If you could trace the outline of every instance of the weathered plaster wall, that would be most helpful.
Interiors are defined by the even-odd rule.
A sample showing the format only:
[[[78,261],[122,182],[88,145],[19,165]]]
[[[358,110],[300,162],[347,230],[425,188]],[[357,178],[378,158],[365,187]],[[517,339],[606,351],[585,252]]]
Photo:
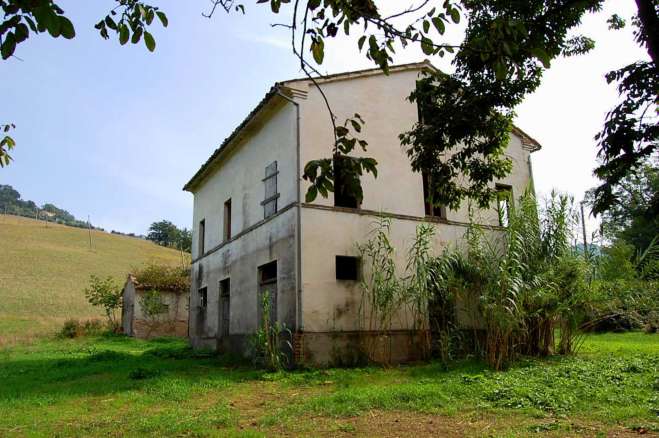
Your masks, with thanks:
[[[169,291],[160,291],[160,297],[163,304],[167,306],[167,311],[162,314],[150,318],[146,316],[141,305],[142,298],[147,291],[138,289],[135,294],[134,313],[133,328],[134,336],[140,338],[150,338],[164,336],[170,336],[187,337],[188,331],[188,292],[181,292],[177,293]]]
[[[357,151],[358,155],[370,156],[378,160],[378,178],[366,174],[362,179],[364,198],[360,211],[341,211],[305,206],[302,210],[302,323],[305,332],[350,331],[360,328],[357,315],[362,295],[356,282],[336,280],[335,255],[357,255],[356,243],[365,241],[376,217],[363,211],[380,212],[411,218],[392,218],[391,241],[397,250],[397,264],[402,271],[405,265],[405,253],[414,238],[416,226],[421,223],[425,215],[421,174],[412,171],[408,158],[400,144],[398,135],[410,129],[418,118],[416,105],[406,101],[418,77],[418,70],[394,72],[389,76],[377,74],[325,83],[323,90],[340,122],[357,112],[365,119],[366,124],[360,138],[366,139],[369,144],[367,152]],[[331,132],[320,93],[305,81],[291,83],[290,86],[307,92],[307,99],[301,99],[301,167],[309,160],[329,156],[332,142]],[[522,194],[530,183],[529,151],[523,148],[520,138],[513,134],[506,153],[513,161],[514,170],[509,176],[496,182],[512,186],[515,198]],[[467,204],[458,210],[447,212],[448,223],[434,223],[437,230],[435,246],[436,254],[449,243],[458,244],[464,234],[469,217]],[[476,222],[498,226],[498,214],[494,203],[491,209],[476,212]],[[410,327],[402,311],[394,321],[394,329],[404,329]],[[317,198],[313,204],[318,206],[333,207],[333,197]],[[309,184],[304,180],[301,185],[301,196],[306,193]]]
[[[388,76],[373,74],[348,80],[339,80],[322,84],[323,89],[340,123],[358,112],[366,122],[362,133],[357,135],[369,143],[367,151],[356,150],[354,155],[374,157],[378,163],[378,177],[374,178],[370,173],[361,179],[364,192],[363,209],[421,217],[425,214],[421,174],[412,171],[408,158],[400,143],[399,134],[410,130],[418,119],[417,104],[410,103],[407,98],[415,86],[419,73],[418,69],[411,70],[394,71]],[[333,140],[331,126],[326,116],[327,111],[319,91],[307,81],[292,82],[290,86],[307,92],[307,99],[299,101],[301,105],[301,170],[309,160],[330,157]],[[515,198],[520,196],[529,184],[530,178],[528,162],[530,152],[523,148],[519,137],[513,134],[506,153],[513,161],[514,171],[508,176],[496,182],[512,186]],[[498,225],[498,216],[494,204],[491,210],[478,212],[478,221],[483,224]],[[458,211],[447,211],[447,219],[466,222],[469,218],[466,202]],[[333,206],[333,196],[326,198],[318,197],[313,203],[318,205]],[[302,181],[301,194],[303,199],[309,185],[308,181]]]
[[[280,209],[296,200],[296,115],[293,106],[284,102],[276,102],[278,104],[269,106],[262,117],[231,147],[226,151],[231,151],[215,166],[215,172],[205,180],[194,194],[192,254],[194,258],[199,257],[199,221],[205,219],[205,250],[207,251],[222,243],[224,224],[224,202],[231,198],[232,204],[231,236],[235,236],[242,231],[264,219],[264,211],[261,203],[264,199],[265,189],[263,180],[266,166],[276,160],[278,165],[277,187],[280,195],[277,203]]]
[[[303,291],[302,300],[303,305],[302,321],[306,332],[342,331],[359,330],[359,311],[362,294],[357,281],[336,280],[335,255],[357,256],[356,243],[365,243],[377,220],[374,216],[338,211],[330,211],[311,208],[302,208],[302,287]],[[416,227],[423,222],[419,221],[391,218],[391,245],[396,248],[395,259],[401,275],[406,263],[406,253],[414,239]],[[436,254],[449,245],[460,246],[465,226],[433,223],[436,230],[433,246]],[[409,327],[409,321],[402,310],[394,320],[393,329],[404,329]]]
[[[289,208],[264,225],[229,243],[225,246],[194,264],[193,269],[193,289],[190,301],[190,336],[194,345],[215,348],[221,325],[219,282],[230,277],[230,336],[244,336],[252,333],[258,328],[258,266],[277,260],[277,302],[278,320],[290,328],[294,327],[296,302],[295,251],[295,208]],[[207,287],[208,302],[206,308],[200,307],[198,288]]]

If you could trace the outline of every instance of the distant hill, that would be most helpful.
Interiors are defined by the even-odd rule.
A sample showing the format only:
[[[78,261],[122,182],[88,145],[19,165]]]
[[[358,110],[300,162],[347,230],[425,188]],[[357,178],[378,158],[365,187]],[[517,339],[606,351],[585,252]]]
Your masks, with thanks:
[[[101,317],[101,312],[87,304],[83,291],[92,273],[102,276],[111,275],[123,284],[126,276],[133,268],[150,261],[171,264],[180,264],[185,257],[189,263],[189,255],[157,245],[149,241],[92,230],[92,247],[90,251],[88,230],[9,215],[0,215],[0,346],[19,340],[56,332],[67,318]]]
[[[9,214],[37,219],[42,219],[49,222],[53,222],[80,228],[87,228],[91,226],[87,221],[77,219],[69,212],[50,203],[46,203],[40,207],[34,201],[22,199],[20,193],[10,185],[0,185],[0,213],[5,214]]]

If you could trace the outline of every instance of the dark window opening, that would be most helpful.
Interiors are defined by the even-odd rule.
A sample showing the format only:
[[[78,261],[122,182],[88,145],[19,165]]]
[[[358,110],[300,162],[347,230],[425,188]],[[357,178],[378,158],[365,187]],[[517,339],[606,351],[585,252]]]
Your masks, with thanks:
[[[265,178],[263,179],[265,192],[262,204],[264,208],[264,218],[267,218],[273,215],[277,212],[277,203],[279,196],[277,189],[277,177],[278,173],[277,166],[277,161],[275,161],[265,168]]]
[[[229,336],[230,316],[230,278],[219,281],[220,303],[220,326],[221,336]]]
[[[276,324],[278,315],[277,306],[277,262],[274,261],[258,267],[259,288],[258,293],[258,306],[257,310],[259,326],[263,326],[264,322],[263,303],[266,292],[268,296],[269,317],[268,322],[272,327]]]
[[[355,187],[351,187],[348,180],[348,174],[345,170],[349,163],[350,158],[346,157],[335,157],[333,162],[334,168],[334,205],[338,207],[353,208],[360,208],[360,204],[357,197],[354,192]]]
[[[231,199],[224,202],[224,219],[223,224],[224,222],[223,237],[224,241],[227,241],[231,239]]]
[[[265,284],[271,283],[277,281],[277,263],[278,262],[274,261],[263,265],[258,268],[259,274],[259,284]]]
[[[198,255],[201,256],[204,254],[205,250],[205,221],[203,218],[199,223],[198,247]]]
[[[336,256],[336,279],[339,280],[355,280],[355,281],[359,279],[359,265],[360,260],[358,257],[346,256]]]
[[[446,210],[445,206],[441,205],[436,205],[432,202],[431,193],[431,189],[432,183],[431,176],[426,173],[427,172],[422,172],[423,188],[424,205],[425,215],[435,217],[446,218]]]
[[[199,307],[206,309],[208,302],[207,287],[203,287],[198,290],[199,298]]]
[[[512,205],[512,187],[510,186],[497,184],[496,188],[497,208],[499,221],[499,225],[505,227],[509,225],[510,216]]]

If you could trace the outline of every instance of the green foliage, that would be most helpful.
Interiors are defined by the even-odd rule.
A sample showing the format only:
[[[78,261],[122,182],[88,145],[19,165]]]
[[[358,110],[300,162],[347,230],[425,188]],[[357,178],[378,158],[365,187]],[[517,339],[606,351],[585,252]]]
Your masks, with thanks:
[[[597,280],[593,282],[592,291],[592,305],[589,309],[586,322],[581,326],[584,330],[600,332],[610,331],[617,332],[639,329],[647,325],[653,325],[659,311],[659,281],[645,281],[638,279],[627,280],[623,279],[604,280]]]
[[[70,339],[85,336],[98,336],[102,334],[107,330],[107,326],[102,321],[95,319],[89,320],[82,322],[76,319],[67,319],[62,328],[58,334],[58,337],[63,338],[68,338]]]
[[[115,331],[119,329],[119,322],[116,315],[116,311],[122,306],[122,290],[121,286],[117,284],[111,276],[102,279],[92,273],[89,280],[89,286],[84,290],[85,296],[90,304],[94,306],[102,307],[105,312],[109,324]]]
[[[482,111],[483,106],[491,106],[491,98],[460,80],[440,73],[427,75],[418,81],[416,89],[410,96],[410,100],[419,106],[422,120],[410,131],[399,136],[410,160],[413,170],[427,175],[429,199],[435,206],[447,206],[456,210],[464,199],[471,199],[482,207],[488,207],[495,194],[494,186],[489,183],[496,179],[505,177],[512,169],[512,161],[504,155],[512,125],[512,113],[506,114],[495,111]],[[464,177],[458,179],[457,174]]]
[[[190,287],[190,271],[189,267],[181,267],[163,264],[152,263],[146,264],[139,268],[133,270],[133,274],[136,280],[142,288],[166,291],[189,291]]]
[[[284,350],[284,348],[292,354],[293,350],[292,342],[292,335],[291,331],[278,321],[274,321],[272,313],[269,291],[264,291],[261,295],[260,303],[261,319],[259,326],[255,333],[251,336],[249,341],[250,345],[252,360],[255,365],[263,366],[272,371],[279,371],[285,369],[289,364],[289,357]]]
[[[638,279],[638,274],[632,262],[634,255],[634,248],[630,245],[619,239],[612,245],[603,249],[603,255],[599,258],[598,271],[598,278],[604,281],[612,281],[619,280],[628,281]]]
[[[362,295],[359,311],[361,329],[367,331],[368,335],[363,341],[364,352],[371,361],[389,363],[391,359],[391,351],[387,350],[384,356],[377,354],[379,343],[390,334],[395,318],[399,318],[411,328],[415,350],[420,352],[421,357],[428,357],[431,349],[428,304],[443,279],[436,269],[435,260],[432,252],[435,229],[432,225],[422,224],[417,227],[414,240],[407,251],[405,272],[397,272],[395,259],[396,251],[390,240],[391,219],[381,216],[371,230],[370,237],[365,243],[357,244],[357,249],[364,264],[361,284]]]
[[[643,160],[638,167],[622,176],[615,186],[612,186],[610,194],[613,200],[606,211],[597,210],[598,192],[601,188],[592,188],[586,195],[586,200],[593,210],[601,212],[601,233],[604,238],[613,242],[621,240],[633,246],[636,251],[645,251],[659,232],[659,161],[655,158],[647,160]]]
[[[9,164],[12,159],[9,153],[15,146],[15,140],[7,134],[8,130],[15,129],[15,124],[6,124],[4,125],[0,125],[0,129],[2,133],[0,136],[3,136],[0,142],[0,167],[4,167]]]
[[[649,39],[655,39],[655,47],[651,47],[648,51],[652,57],[652,61],[639,61],[608,73],[605,78],[609,84],[617,82],[617,91],[623,100],[608,113],[602,130],[594,138],[598,141],[600,164],[593,173],[603,182],[593,192],[593,213],[598,214],[604,213],[611,207],[628,201],[625,186],[644,165],[649,158],[656,159],[657,148],[659,137],[659,127],[656,122],[657,103],[656,98],[659,87],[659,70],[656,64],[656,58],[659,45],[656,36],[652,36],[649,32],[655,32],[659,22],[655,6],[650,0],[638,2],[650,6],[654,15],[651,26],[644,28],[649,24],[636,19],[634,23],[642,23],[637,30],[637,42],[642,43]],[[659,201],[655,199],[653,209],[648,212],[656,218],[659,214]],[[656,184],[656,163],[655,165],[655,186]]]
[[[328,196],[329,192],[336,192],[334,196],[348,196],[353,197],[358,205],[363,201],[363,194],[360,179],[364,173],[371,173],[377,178],[377,161],[373,158],[349,156],[358,145],[365,152],[368,144],[365,140],[356,138],[351,132],[360,133],[365,123],[359,114],[355,114],[353,118],[346,119],[343,125],[334,127],[335,139],[333,158],[313,160],[307,163],[304,169],[303,178],[311,183],[305,197],[306,202],[313,202],[319,193],[324,197]]]
[[[76,35],[73,23],[64,14],[64,10],[57,5],[53,0],[36,0],[28,2],[20,0],[5,0],[0,3],[0,7],[3,11],[4,21],[0,22],[0,53],[3,59],[7,59],[13,55],[18,44],[24,42],[30,37],[30,33],[37,34],[47,32],[54,38],[62,37],[66,39],[72,39]],[[137,43],[144,34],[146,48],[152,52],[155,48],[155,41],[147,29],[157,17],[165,28],[168,24],[167,16],[156,7],[137,0],[115,0],[116,6],[101,20],[95,26],[101,37],[108,40],[110,31],[116,33],[122,45],[126,43],[132,34],[131,40],[133,44]]]
[[[145,341],[124,337],[107,337],[41,341],[0,351],[0,412],[0,433],[48,436],[75,435],[104,436],[116,434],[119,426],[123,435],[206,436],[337,435],[336,425],[354,425],[354,434],[379,435],[398,433],[397,424],[406,432],[415,425],[407,419],[425,418],[422,431],[437,427],[436,418],[459,434],[481,434],[486,426],[490,435],[522,436],[529,426],[558,428],[553,434],[581,435],[619,431],[623,434],[640,425],[651,431],[659,430],[657,419],[656,373],[658,337],[637,333],[588,335],[580,355],[541,360],[528,360],[504,372],[492,372],[486,365],[473,360],[454,363],[447,370],[440,362],[388,368],[319,369],[282,373],[271,373],[227,363],[223,356],[194,356],[184,340],[164,339]],[[129,376],[138,370],[150,378],[134,379]],[[469,428],[475,412],[479,415],[474,429]],[[378,422],[371,420],[375,410]]]
[[[142,311],[147,320],[154,320],[167,311],[168,307],[163,301],[161,293],[157,290],[149,290],[141,293],[138,299]]]
[[[466,253],[447,253],[442,257],[451,257],[446,265],[451,267],[453,276],[461,281],[454,281],[458,296],[474,295],[480,297],[479,307],[484,326],[484,345],[480,349],[487,363],[495,369],[506,368],[520,355],[549,355],[555,347],[554,328],[561,327],[559,352],[567,354],[573,351],[587,297],[586,268],[583,261],[570,252],[570,243],[576,223],[573,202],[566,196],[553,193],[539,214],[536,200],[528,191],[511,211],[509,225],[502,234],[491,233],[472,223],[465,236],[467,244]]]
[[[152,223],[149,228],[149,232],[146,238],[161,246],[170,247],[189,252],[191,251],[192,237],[192,232],[186,228],[180,229],[170,221],[164,220]]]

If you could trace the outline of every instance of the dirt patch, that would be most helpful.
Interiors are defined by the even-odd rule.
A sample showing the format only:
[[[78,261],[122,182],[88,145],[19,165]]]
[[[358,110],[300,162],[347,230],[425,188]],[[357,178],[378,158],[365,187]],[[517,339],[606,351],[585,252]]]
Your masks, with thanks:
[[[573,422],[568,419],[558,421],[542,419],[534,419],[523,416],[475,412],[453,416],[436,415],[399,411],[370,411],[360,416],[342,419],[322,417],[309,417],[290,422],[283,426],[260,430],[270,436],[296,437],[300,436],[317,437],[355,437],[409,438],[432,437],[492,437],[503,436],[526,437],[614,437],[627,438],[643,436],[659,436],[649,431],[634,431],[621,426],[579,422]]]

